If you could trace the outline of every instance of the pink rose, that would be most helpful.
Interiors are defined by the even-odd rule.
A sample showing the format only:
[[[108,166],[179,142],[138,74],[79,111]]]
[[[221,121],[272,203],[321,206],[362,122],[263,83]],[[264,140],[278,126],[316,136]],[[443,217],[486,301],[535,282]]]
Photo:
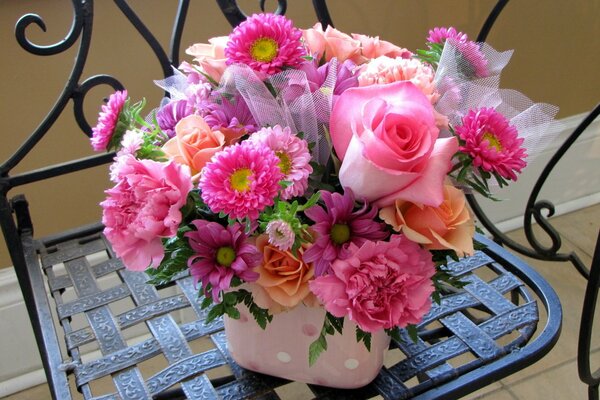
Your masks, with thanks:
[[[195,44],[186,49],[186,53],[195,57],[194,60],[198,63],[202,70],[210,76],[216,81],[219,82],[227,66],[226,64],[225,49],[228,40],[228,36],[210,38],[208,44],[202,43]]]
[[[402,48],[384,40],[380,40],[379,37],[372,37],[360,34],[352,34],[352,37],[361,43],[362,55],[368,59],[373,59],[382,56],[387,56],[392,58],[399,57],[406,59],[412,58],[412,52],[404,48]]]
[[[328,61],[335,57],[340,64],[346,60],[350,60],[357,64],[363,63],[366,59],[361,54],[361,42],[346,34],[330,26],[328,26],[324,32],[320,23],[316,23],[313,28],[302,30],[304,40],[308,48],[310,54],[316,54],[319,59],[325,56],[325,61]]]
[[[164,144],[162,150],[177,163],[187,165],[190,167],[194,176],[192,180],[197,180],[202,169],[215,153],[221,150],[225,144],[225,136],[219,131],[212,131],[211,129],[202,117],[197,115],[190,115],[183,118],[176,124],[175,129],[176,135]]]
[[[117,255],[128,269],[139,271],[151,267],[157,268],[165,255],[161,238],[172,237],[176,234],[182,218],[180,210],[186,202],[188,193],[193,187],[190,177],[189,169],[173,162],[163,163],[150,160],[138,160],[129,154],[118,158],[116,166],[112,171],[113,177],[117,184],[107,191],[107,199],[101,203],[103,210],[102,222],[105,226],[104,233]]]
[[[323,304],[326,310],[338,318],[347,316],[363,330],[372,333],[384,329],[389,329],[419,323],[424,315],[429,311],[431,304],[430,296],[434,290],[431,278],[436,270],[430,253],[402,235],[393,235],[388,242],[378,242],[368,241],[359,248],[353,244],[349,258],[335,261],[332,265],[332,274],[319,277],[309,283],[311,290]]]
[[[473,237],[475,230],[474,222],[469,211],[464,193],[448,183],[444,187],[444,200],[439,207],[434,207],[411,203],[401,200],[396,200],[395,204],[382,208],[378,215],[396,231],[401,232],[412,241],[421,244],[428,249],[439,250],[450,249],[455,251],[460,257],[474,254]]]
[[[440,138],[432,105],[425,95],[412,83],[404,81],[389,84],[368,86],[348,89],[341,95],[333,108],[330,121],[330,133],[337,156],[343,161],[338,175],[342,186],[350,188],[358,198],[362,197],[379,207],[390,205],[397,199],[434,206],[438,206],[443,200],[443,182],[451,167],[451,159],[459,147],[455,137]]]

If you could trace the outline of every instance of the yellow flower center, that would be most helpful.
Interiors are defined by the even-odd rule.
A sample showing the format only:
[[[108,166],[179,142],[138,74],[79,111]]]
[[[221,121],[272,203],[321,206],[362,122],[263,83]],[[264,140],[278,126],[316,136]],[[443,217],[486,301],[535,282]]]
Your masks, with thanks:
[[[231,266],[236,257],[235,250],[231,247],[226,246],[218,248],[216,255],[216,259],[218,264],[222,266],[227,267]]]
[[[291,171],[292,164],[290,159],[286,152],[280,151],[281,152],[276,152],[276,154],[280,161],[278,164],[278,166],[283,174],[286,175]]]
[[[262,37],[253,42],[250,48],[250,54],[253,59],[260,62],[271,62],[276,56],[278,52],[278,45],[276,41],[270,38]]]
[[[345,224],[334,224],[331,229],[330,236],[333,242],[340,245],[349,241],[350,237],[350,228]]]
[[[235,190],[240,192],[244,192],[250,189],[251,182],[249,178],[252,173],[250,169],[246,168],[242,168],[235,171],[231,176],[230,181],[231,187]]]
[[[488,144],[489,147],[493,148],[498,152],[502,151],[503,147],[499,140],[491,133],[490,132],[486,132],[483,136],[483,140],[487,140]]]

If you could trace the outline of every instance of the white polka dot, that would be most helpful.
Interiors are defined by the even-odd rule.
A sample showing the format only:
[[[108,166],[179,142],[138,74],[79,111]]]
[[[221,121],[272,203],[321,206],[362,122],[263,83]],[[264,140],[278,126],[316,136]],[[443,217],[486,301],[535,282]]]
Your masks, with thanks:
[[[284,363],[288,363],[291,361],[291,357],[288,353],[284,352],[278,352],[277,355],[277,359],[282,362]]]
[[[359,367],[359,361],[351,358],[352,359],[347,359],[344,364],[345,367],[350,370],[353,370]]]

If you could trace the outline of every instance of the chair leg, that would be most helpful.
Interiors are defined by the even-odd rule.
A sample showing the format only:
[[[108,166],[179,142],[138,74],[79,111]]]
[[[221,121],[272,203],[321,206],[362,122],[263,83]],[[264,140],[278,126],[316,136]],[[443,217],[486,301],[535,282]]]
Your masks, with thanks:
[[[578,370],[580,379],[588,386],[588,400],[599,400],[600,368],[594,372],[591,371],[590,356],[592,331],[594,327],[594,318],[599,289],[600,289],[600,232],[597,240],[584,299],[580,327],[578,349]]]

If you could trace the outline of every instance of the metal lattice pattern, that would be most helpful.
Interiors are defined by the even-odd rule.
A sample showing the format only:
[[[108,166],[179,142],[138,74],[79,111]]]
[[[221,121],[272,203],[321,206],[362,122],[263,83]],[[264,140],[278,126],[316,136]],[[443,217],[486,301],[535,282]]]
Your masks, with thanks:
[[[64,330],[66,348],[71,358],[66,358],[62,366],[66,373],[72,373],[77,387],[87,399],[142,399],[163,395],[167,398],[183,397],[193,399],[238,399],[247,398],[276,399],[280,397],[275,389],[289,382],[248,371],[237,366],[228,353],[222,321],[205,324],[206,310],[201,309],[197,291],[188,275],[174,281],[173,287],[159,288],[146,284],[147,274],[125,270],[101,234],[92,235],[39,247],[41,262],[51,292],[56,302],[56,313]],[[537,303],[523,287],[522,282],[483,252],[478,252],[475,256],[448,265],[451,272],[468,283],[465,288],[445,295],[439,304],[435,304],[420,326],[420,338],[415,344],[404,331],[402,343],[392,342],[385,368],[371,384],[358,390],[346,391],[308,385],[316,399],[367,398],[380,394],[387,399],[410,398],[502,358],[528,341],[535,330],[538,319]],[[98,393],[96,381],[108,381],[114,385],[114,392]],[[143,365],[153,365],[150,372]]]

